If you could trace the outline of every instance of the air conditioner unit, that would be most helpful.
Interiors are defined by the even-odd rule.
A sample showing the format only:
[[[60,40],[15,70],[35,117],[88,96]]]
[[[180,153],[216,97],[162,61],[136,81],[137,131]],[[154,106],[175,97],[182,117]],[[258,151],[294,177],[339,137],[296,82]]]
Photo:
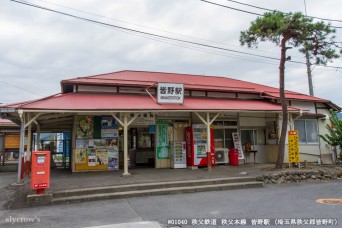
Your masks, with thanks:
[[[218,148],[216,149],[215,150],[216,164],[227,164],[228,162],[228,149],[226,148]]]

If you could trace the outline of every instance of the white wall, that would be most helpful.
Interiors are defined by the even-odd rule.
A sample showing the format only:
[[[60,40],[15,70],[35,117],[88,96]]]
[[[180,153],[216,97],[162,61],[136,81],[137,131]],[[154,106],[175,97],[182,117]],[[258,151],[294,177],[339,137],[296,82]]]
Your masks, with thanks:
[[[254,145],[254,150],[255,150],[259,151],[257,152],[255,157],[256,159],[256,163],[268,163],[268,162],[267,145],[256,145],[255,147]],[[254,161],[253,158],[254,160],[253,154],[250,154],[248,162],[252,162]]]
[[[257,129],[265,129],[266,125],[266,113],[241,113],[239,116],[239,125],[240,129],[250,129],[248,130]],[[255,145],[253,149],[258,151],[255,156],[256,163],[268,163],[267,145]],[[248,160],[249,164],[254,162],[254,155],[252,152],[249,156]]]
[[[277,159],[279,147],[279,145],[267,145],[267,162],[275,163]]]
[[[305,160],[309,162],[318,162],[318,158],[320,158],[320,151],[319,144],[299,144],[300,158],[300,162],[304,162]],[[288,146],[286,143],[285,148],[285,153],[284,162],[287,163],[288,163]]]
[[[324,135],[328,133],[327,129],[326,128],[326,124],[330,124],[330,118],[329,120],[330,114],[329,110],[325,109],[318,109],[317,111],[318,113],[326,115],[327,117],[326,119],[322,119],[318,120],[319,132],[320,135]],[[321,146],[321,153],[324,154],[328,154],[332,152],[332,149],[330,145],[328,145],[325,141],[320,138],[319,139]]]
[[[291,101],[291,106],[299,107],[305,110],[309,110],[310,113],[316,113],[315,103],[313,102],[307,102],[295,101]]]
[[[266,126],[266,122],[265,113],[244,113],[239,115],[239,126],[242,127],[264,127]]]

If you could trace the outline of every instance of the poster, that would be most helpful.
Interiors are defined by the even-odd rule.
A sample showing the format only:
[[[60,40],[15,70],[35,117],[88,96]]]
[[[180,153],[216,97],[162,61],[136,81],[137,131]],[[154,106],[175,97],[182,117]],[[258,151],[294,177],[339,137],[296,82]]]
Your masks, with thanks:
[[[108,165],[108,150],[107,148],[105,149],[97,149],[96,152],[96,165]]]
[[[88,148],[89,139],[88,141],[88,139],[76,139],[76,148]]]
[[[106,139],[106,147],[116,147],[117,145],[117,138],[112,138],[114,139]]]
[[[268,121],[270,122],[266,122],[266,126],[267,138],[270,139],[275,139],[277,138],[275,126],[275,122],[273,121]]]
[[[105,139],[96,139],[92,140],[94,141],[94,147],[97,148],[102,147],[106,147],[107,143]]]
[[[90,148],[86,150],[86,155],[89,156],[95,156],[96,154],[96,150],[92,148]]]
[[[138,135],[138,148],[151,148],[151,139],[150,134],[143,132],[139,132]]]
[[[75,152],[75,163],[86,163],[86,149],[76,149]]]
[[[63,152],[65,153],[66,157],[70,157],[70,146],[71,136],[70,132],[63,132],[63,137],[64,141],[63,148]]]
[[[118,126],[114,118],[112,117],[102,117],[101,120],[101,138],[117,138],[119,135]]]
[[[288,157],[289,163],[296,163],[300,162],[299,149],[298,134],[298,130],[291,130],[289,131],[288,132]]]
[[[233,133],[232,134],[233,140],[235,149],[236,149],[239,154],[238,160],[239,159],[244,159],[244,154],[242,150],[241,142],[240,138],[239,133],[235,132]]]
[[[119,165],[118,148],[116,147],[110,147],[112,148],[108,148],[108,169],[111,170],[117,170],[119,169]]]
[[[88,147],[93,148],[94,146],[94,139],[92,138],[91,137],[88,141]]]
[[[104,138],[117,138],[119,136],[119,132],[117,128],[115,129],[101,129],[101,137]]]
[[[158,159],[168,159],[169,157],[169,146],[158,146],[157,149],[157,153]]]
[[[96,156],[95,155],[92,155],[88,156],[88,166],[96,166]]]
[[[101,120],[101,128],[104,129],[113,129],[118,128],[118,126],[114,118],[112,117],[102,117]]]
[[[76,119],[76,130],[77,128],[76,137],[78,139],[88,139],[93,137],[93,131],[94,133],[93,124],[93,117],[89,116],[77,116]]]
[[[59,153],[63,152],[63,133],[57,133],[57,145],[56,152],[60,152]]]

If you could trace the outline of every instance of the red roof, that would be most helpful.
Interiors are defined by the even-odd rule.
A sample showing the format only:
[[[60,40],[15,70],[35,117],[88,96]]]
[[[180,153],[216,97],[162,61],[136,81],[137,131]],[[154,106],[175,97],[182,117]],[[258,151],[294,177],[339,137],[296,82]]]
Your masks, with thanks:
[[[55,95],[38,100],[24,102],[8,105],[2,107],[9,108],[16,108],[20,107],[25,109],[64,110],[227,110],[276,111],[282,110],[280,105],[260,100],[248,100],[229,99],[185,97],[184,105],[159,105],[154,102],[151,97],[140,95],[99,94],[64,93]],[[183,83],[186,89],[197,90],[232,92],[251,93],[260,95],[260,98],[279,99],[279,89],[254,83],[223,77],[182,74],[154,72],[132,71],[121,71],[112,73],[98,75],[64,80],[61,82],[62,86],[68,84],[85,85],[130,86],[146,88],[151,87],[156,87],[157,82]],[[297,100],[315,102],[323,102],[337,110],[341,108],[327,100],[290,91],[286,91],[286,98],[292,100]],[[292,110],[299,110],[294,108],[292,106]]]
[[[7,119],[1,119],[0,117],[0,123],[11,123],[13,122]]]
[[[279,97],[279,89],[272,87],[225,77],[209,76],[184,74],[140,71],[121,71],[110,73],[92,76],[75,78],[61,81],[62,84],[86,84],[105,85],[138,86],[156,86],[156,83],[160,82],[183,83],[186,89],[203,90],[242,92],[264,94],[273,98],[278,99]],[[286,97],[289,99],[294,99],[312,101],[327,102],[327,100],[290,91],[286,91]]]
[[[98,111],[115,110],[130,110],[134,111],[145,110],[232,110],[255,111],[281,111],[281,105],[262,100],[249,100],[227,99],[189,97],[185,97],[183,105],[166,104],[160,105],[155,102],[150,96],[136,95],[124,95],[102,94],[70,93],[66,94],[60,94],[44,99],[33,101],[23,104],[8,106],[6,107],[19,108],[33,110],[63,110],[67,111],[76,110],[94,110]],[[289,107],[289,111],[299,111],[299,109],[294,107]]]
[[[330,101],[319,98],[303,94],[287,91],[286,94],[286,98],[290,100],[297,100],[310,101],[315,102],[313,101],[324,102],[328,102]],[[280,98],[279,91],[275,91],[269,92],[270,91],[265,91],[264,94],[264,96],[267,96],[271,98]]]
[[[267,90],[271,91],[275,88],[229,78],[213,76],[206,76],[185,74],[167,73],[155,72],[133,71],[120,71],[111,73],[92,76],[64,80],[60,83],[65,84],[86,84],[109,85],[146,86],[155,86],[159,82],[181,83],[185,85],[185,88],[198,89],[208,89],[224,91],[242,91],[259,92]]]

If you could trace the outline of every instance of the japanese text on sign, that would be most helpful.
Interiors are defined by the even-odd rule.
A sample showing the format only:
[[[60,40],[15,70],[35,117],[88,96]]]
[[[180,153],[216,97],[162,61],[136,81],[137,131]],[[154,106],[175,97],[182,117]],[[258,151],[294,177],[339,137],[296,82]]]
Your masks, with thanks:
[[[254,226],[264,226],[268,227],[272,226],[297,227],[311,227],[315,226],[319,227],[326,226],[338,226],[338,218],[191,218],[193,219],[185,218],[173,218],[171,219],[167,219],[167,225],[178,225],[182,226],[183,225],[200,227],[198,226],[207,226],[205,227],[211,226],[215,227],[220,226],[249,226],[247,227]]]
[[[298,135],[298,131],[296,130],[292,130],[288,131],[288,159],[290,163],[294,162],[295,163],[300,162],[299,151],[299,145],[298,140],[299,142]]]
[[[184,98],[184,86],[183,84],[173,83],[158,83],[158,87],[157,91],[158,97],[158,103],[163,104],[183,104]]]
[[[168,147],[169,149],[168,142],[168,121],[158,120],[156,127],[157,127],[157,137],[158,135],[157,145],[156,150],[157,148],[157,158],[160,159],[167,159],[169,158]]]
[[[233,140],[235,149],[236,149],[239,154],[238,159],[244,159],[244,155],[242,151],[242,149],[240,137],[239,133],[235,132],[233,133],[232,134]]]

